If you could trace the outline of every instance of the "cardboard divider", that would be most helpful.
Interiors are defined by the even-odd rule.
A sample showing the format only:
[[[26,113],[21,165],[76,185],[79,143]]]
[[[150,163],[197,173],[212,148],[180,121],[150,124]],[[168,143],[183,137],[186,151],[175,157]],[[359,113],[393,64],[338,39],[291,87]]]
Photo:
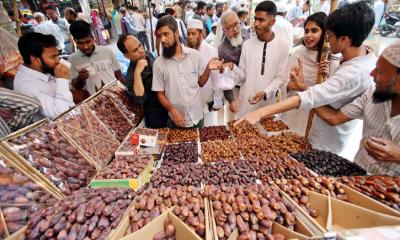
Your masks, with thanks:
[[[344,188],[349,200],[348,202],[361,207],[380,213],[396,217],[400,217],[400,212],[384,204],[383,204],[376,200],[366,195],[359,192],[344,184],[341,186]]]
[[[330,229],[335,232],[338,231],[359,228],[366,228],[380,226],[400,225],[400,218],[386,215],[379,213],[348,203],[314,192],[310,192],[310,207],[319,211],[319,216],[315,220],[320,226],[324,228],[326,232]],[[332,224],[329,223],[329,216],[332,215]],[[331,201],[331,208],[329,208],[329,201]]]
[[[129,213],[131,209],[134,205],[135,201],[133,201],[132,205],[126,210],[125,214],[122,219],[117,228],[108,236],[107,240],[139,240],[152,239],[154,235],[163,229],[163,224],[166,217],[170,217],[171,222],[175,226],[176,230],[176,240],[202,240],[202,238],[197,235],[195,231],[188,226],[180,219],[175,215],[173,213],[173,207],[172,207],[153,220],[142,228],[135,232],[125,236],[126,231],[130,225],[130,218]],[[204,199],[205,203],[205,218],[206,222],[205,226],[206,228],[205,235],[206,233],[205,240],[212,240],[210,230],[206,220],[210,218],[209,213],[209,207],[207,203],[206,199]]]

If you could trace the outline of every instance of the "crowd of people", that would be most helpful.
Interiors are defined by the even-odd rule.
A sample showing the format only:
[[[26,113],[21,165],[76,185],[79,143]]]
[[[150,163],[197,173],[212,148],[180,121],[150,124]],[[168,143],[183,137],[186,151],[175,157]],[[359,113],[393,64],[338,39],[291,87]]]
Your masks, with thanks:
[[[116,29],[118,49],[129,62],[127,74],[123,74],[114,52],[110,48],[96,44],[97,34],[92,25],[69,11],[68,23],[53,16],[51,8],[47,13],[53,23],[59,21],[59,29],[68,24],[63,34],[57,34],[46,25],[43,14],[36,14],[35,19],[38,23],[38,30],[24,35],[18,40],[18,48],[24,62],[20,67],[14,79],[14,92],[0,87],[3,96],[13,96],[14,103],[5,103],[16,107],[10,111],[0,108],[0,130],[4,135],[42,117],[53,119],[115,79],[125,84],[133,102],[144,108],[146,126],[150,128],[196,128],[211,125],[210,116],[226,105],[238,123],[245,120],[253,124],[257,123],[262,117],[282,113],[290,129],[304,135],[310,110],[316,113],[308,138],[314,148],[340,154],[349,142],[349,136],[354,130],[355,123],[352,119],[364,119],[363,137],[355,161],[371,173],[378,174],[400,175],[400,117],[400,43],[396,42],[385,49],[378,59],[370,47],[363,45],[375,23],[373,6],[366,1],[345,4],[328,15],[330,7],[325,0],[320,1],[315,13],[296,0],[294,8],[289,10],[284,6],[268,0],[259,3],[254,10],[253,24],[249,25],[248,12],[244,10],[233,11],[220,4],[213,5],[199,2],[192,12],[188,9],[184,17],[178,4],[162,13],[153,12],[155,44],[150,44],[147,29],[150,20],[141,14],[136,7],[119,8],[114,15],[112,22]],[[298,44],[293,38],[293,23],[306,13],[303,23],[304,36]],[[59,60],[59,55],[69,42],[77,49],[67,60]],[[322,54],[326,34],[331,50],[327,60],[322,61]],[[328,75],[326,81],[316,85],[317,74]]]

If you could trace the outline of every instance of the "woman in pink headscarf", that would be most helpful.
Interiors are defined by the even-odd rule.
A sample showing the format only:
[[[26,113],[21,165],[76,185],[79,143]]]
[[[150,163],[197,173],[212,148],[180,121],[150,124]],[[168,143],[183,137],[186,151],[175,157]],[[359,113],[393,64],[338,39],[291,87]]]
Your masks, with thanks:
[[[98,13],[98,11],[99,10],[95,9],[91,11],[91,16],[94,32],[97,40],[97,44],[100,45],[106,45],[108,41],[109,37],[109,35],[105,32],[107,31],[104,27]]]

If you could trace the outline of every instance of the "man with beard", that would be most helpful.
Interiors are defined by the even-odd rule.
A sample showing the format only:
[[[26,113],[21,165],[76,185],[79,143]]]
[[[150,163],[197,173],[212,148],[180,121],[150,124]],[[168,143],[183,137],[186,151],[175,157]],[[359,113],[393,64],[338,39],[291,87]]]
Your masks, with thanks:
[[[156,92],[151,90],[152,86],[153,70],[154,58],[152,54],[144,49],[139,40],[131,34],[124,34],[119,37],[117,44],[119,49],[130,62],[128,69],[126,86],[127,86],[129,95],[133,102],[144,108],[145,122],[146,127],[151,128],[164,128],[167,126],[168,116],[168,112],[163,108],[158,99]]]
[[[223,29],[224,37],[221,43],[218,47],[218,57],[222,59],[226,62],[231,62],[237,65],[239,64],[239,62],[242,50],[242,43],[250,38],[248,30],[244,28],[241,28],[240,20],[235,12],[228,10],[222,14],[220,19],[221,25]],[[234,94],[234,90],[225,90],[224,95],[229,103],[230,112],[237,113],[237,105]],[[240,91],[236,87],[236,95]]]
[[[201,21],[196,19],[189,19],[187,27],[188,31],[188,35],[187,42],[188,47],[199,51],[200,59],[200,72],[203,72],[207,66],[208,62],[212,59],[217,58],[218,56],[216,49],[207,43],[203,38],[203,25]],[[212,72],[208,81],[201,90],[202,97],[204,109],[204,122],[205,126],[213,125],[214,119],[216,119],[215,115],[216,111],[222,107],[222,91],[217,89],[216,82],[218,77],[217,72]]]
[[[67,20],[69,24],[71,24],[75,21],[77,20],[77,15],[76,11],[72,8],[69,7],[64,9],[64,16]]]
[[[105,85],[117,79],[124,83],[125,80],[120,70],[120,65],[111,49],[103,46],[95,46],[95,41],[91,31],[90,24],[82,20],[77,20],[71,24],[70,29],[77,46],[78,50],[69,57],[69,61],[71,64],[71,71],[72,85],[76,91],[85,88],[91,96]]]
[[[354,161],[364,167],[370,173],[377,175],[381,175],[400,176],[400,75],[400,42],[398,41],[385,49],[377,61],[375,69],[370,73],[375,82],[375,86],[371,86],[364,94],[354,100],[354,101],[338,110],[328,106],[321,107],[316,109],[319,116],[328,123],[333,126],[339,125],[354,119],[364,119],[362,140],[358,151]]]
[[[277,91],[286,81],[288,77],[287,66],[289,54],[289,49],[288,42],[284,40],[281,36],[275,34],[271,29],[275,22],[275,16],[277,12],[276,5],[271,1],[263,1],[256,6],[255,11],[255,18],[254,27],[257,36],[250,39],[243,44],[240,60],[239,67],[234,66],[233,70],[236,75],[241,86],[240,88],[238,110],[238,117],[242,117],[247,113],[269,104],[275,103],[275,95]]]
[[[203,107],[200,92],[200,87],[202,87],[207,83],[210,74],[212,70],[223,70],[223,62],[216,59],[210,60],[202,75],[200,72],[200,57],[197,51],[181,45],[179,41],[179,33],[177,24],[175,20],[172,16],[164,16],[157,22],[156,31],[158,32],[163,49],[162,55],[154,62],[152,90],[157,92],[158,98],[161,104],[169,113],[168,127],[174,128],[177,127],[203,127]]]
[[[65,49],[64,49],[67,54],[71,54],[72,52],[72,47],[71,42],[72,44],[72,39],[69,30],[69,25],[66,19],[62,18],[59,17],[56,7],[49,5],[46,9],[47,16],[50,18],[50,22],[51,21],[59,27],[63,35],[64,41]]]
[[[18,44],[18,48],[24,62],[20,67],[14,79],[14,90],[18,92],[33,98],[40,102],[40,114],[50,119],[54,119],[74,105],[71,93],[69,89],[69,70],[65,65],[61,64],[58,57],[57,40],[51,35],[45,35],[40,33],[32,32],[26,34],[19,39]]]
[[[260,120],[264,116],[268,116],[298,108],[306,111],[320,107],[329,104],[332,108],[338,109],[351,102],[357,97],[364,93],[373,83],[373,79],[369,74],[374,68],[376,61],[375,54],[369,49],[362,45],[364,41],[368,36],[374,24],[374,14],[370,7],[363,1],[349,4],[337,10],[327,17],[326,27],[332,55],[342,53],[342,58],[340,64],[327,80],[320,84],[317,84],[311,87],[305,85],[301,66],[297,72],[291,73],[291,84],[295,84],[298,89],[304,90],[296,93],[298,94],[279,103],[261,108],[246,115],[242,120],[247,120],[253,124]],[[356,121],[350,121],[334,127],[328,124],[320,118],[315,116],[313,122],[308,138],[313,148],[332,152],[337,154],[341,154],[349,139],[356,125]]]

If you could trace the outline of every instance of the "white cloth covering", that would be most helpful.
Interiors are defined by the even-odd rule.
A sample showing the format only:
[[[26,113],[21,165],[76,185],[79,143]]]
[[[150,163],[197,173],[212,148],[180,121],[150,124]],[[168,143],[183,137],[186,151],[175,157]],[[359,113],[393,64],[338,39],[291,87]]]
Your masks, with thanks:
[[[317,78],[317,59],[318,51],[309,50],[302,44],[293,49],[293,51],[289,59],[288,70],[289,74],[293,67],[299,66],[298,61],[300,59],[302,63],[303,74],[305,83],[308,87],[314,86]],[[283,117],[288,126],[290,130],[296,132],[301,135],[305,134],[309,112],[310,111],[306,111],[295,109],[290,111],[283,114]],[[339,58],[330,60],[329,70],[330,72],[329,76],[335,71],[339,64]],[[287,97],[291,97],[296,95],[296,91],[292,91],[288,90],[287,93]],[[320,128],[313,123],[314,127]],[[319,118],[315,114],[314,118]],[[283,88],[287,89],[287,87]]]
[[[303,92],[297,93],[301,100],[299,110],[308,110],[325,105],[329,105],[334,108],[338,109],[354,100],[357,97],[364,93],[367,88],[373,84],[373,80],[369,73],[375,68],[376,58],[373,52],[369,51],[366,55],[360,56],[344,62],[339,65],[336,70],[326,81],[321,84],[315,85]],[[338,154],[342,152],[356,124],[354,120],[335,127],[330,126],[319,118],[315,118],[310,133],[309,138],[313,148],[332,152]]]
[[[69,80],[65,79],[55,78],[22,65],[21,65],[14,79],[14,89],[15,91],[26,95],[38,100],[41,104],[40,113],[44,116],[50,119],[54,119],[74,105],[73,98],[69,88]]]
[[[277,35],[275,35],[274,39],[267,43],[266,52],[264,75],[261,75],[261,69],[263,54],[264,42],[262,42],[256,37],[251,38],[243,43],[239,66],[240,67],[235,66],[233,71],[237,77],[239,86],[241,84],[238,106],[238,112],[237,117],[242,117],[246,114],[269,104],[275,103],[275,94],[277,90],[287,82],[288,76],[287,67],[289,52],[288,42]],[[249,103],[249,98],[255,96],[255,94],[262,91],[266,92],[267,101],[262,100],[258,103],[253,105]]]
[[[283,40],[288,42],[289,46],[289,48],[292,48],[293,46],[293,26],[291,23],[281,16],[277,15],[275,19],[276,19],[276,21],[274,25],[272,26],[272,30],[276,35],[280,36]]]

